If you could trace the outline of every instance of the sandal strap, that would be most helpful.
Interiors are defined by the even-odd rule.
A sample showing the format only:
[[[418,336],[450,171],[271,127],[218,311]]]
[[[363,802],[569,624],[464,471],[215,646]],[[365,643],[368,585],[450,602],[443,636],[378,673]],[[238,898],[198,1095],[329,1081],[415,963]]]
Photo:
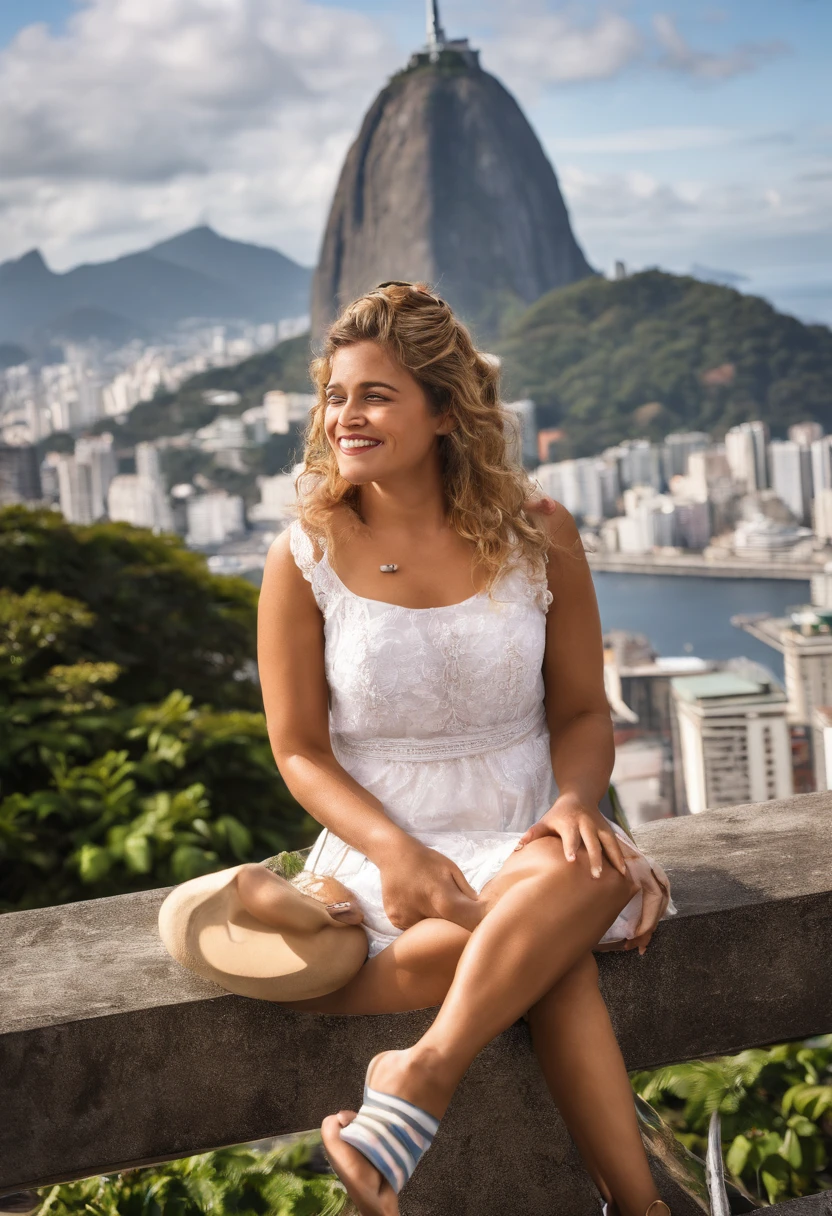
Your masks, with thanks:
[[[398,1097],[365,1086],[365,1099],[355,1119],[340,1131],[341,1138],[366,1156],[398,1193],[409,1179],[422,1155],[430,1147],[440,1122],[421,1108]]]

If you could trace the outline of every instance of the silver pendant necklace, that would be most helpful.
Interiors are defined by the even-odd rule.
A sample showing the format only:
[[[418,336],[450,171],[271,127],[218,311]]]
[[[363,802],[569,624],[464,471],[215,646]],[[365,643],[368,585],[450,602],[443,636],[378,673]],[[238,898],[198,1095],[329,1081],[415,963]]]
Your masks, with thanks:
[[[398,565],[394,563],[389,564],[383,564],[378,567],[382,573],[395,573],[398,569]]]

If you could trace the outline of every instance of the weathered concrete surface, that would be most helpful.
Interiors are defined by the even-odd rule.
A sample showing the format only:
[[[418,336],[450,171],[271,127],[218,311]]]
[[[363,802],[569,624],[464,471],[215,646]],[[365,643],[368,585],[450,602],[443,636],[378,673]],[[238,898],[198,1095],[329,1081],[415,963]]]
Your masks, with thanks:
[[[411,1043],[432,1018],[431,1011],[386,1017],[338,1018],[293,1013],[273,1004],[231,996],[193,977],[169,959],[156,935],[156,915],[165,890],[0,917],[0,962],[4,979],[0,1001],[0,1192],[183,1155],[199,1150],[317,1126],[325,1113],[359,1103],[365,1063],[379,1049]],[[813,795],[783,803],[727,809],[637,828],[638,843],[667,869],[680,915],[661,924],[645,956],[599,954],[603,990],[630,1069],[828,1031],[832,1026],[832,797]],[[465,1213],[598,1213],[597,1199],[540,1080],[523,1025],[512,1028],[476,1060],[403,1202],[403,1212],[413,1216],[449,1210]],[[677,1195],[673,1215],[686,1207]]]
[[[832,1216],[832,1190],[775,1205],[767,1210],[775,1213],[779,1216]]]

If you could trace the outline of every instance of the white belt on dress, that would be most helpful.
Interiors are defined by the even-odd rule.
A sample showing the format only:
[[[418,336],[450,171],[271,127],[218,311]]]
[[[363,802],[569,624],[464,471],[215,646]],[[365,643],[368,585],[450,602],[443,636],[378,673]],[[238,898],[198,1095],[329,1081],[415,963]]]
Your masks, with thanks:
[[[332,732],[331,738],[334,745],[352,754],[404,761],[418,761],[441,760],[473,755],[510,746],[519,742],[546,722],[545,708],[541,702],[521,720],[496,727],[489,727],[464,734],[422,738],[412,737],[385,738],[381,737],[364,739],[351,737],[339,732]]]

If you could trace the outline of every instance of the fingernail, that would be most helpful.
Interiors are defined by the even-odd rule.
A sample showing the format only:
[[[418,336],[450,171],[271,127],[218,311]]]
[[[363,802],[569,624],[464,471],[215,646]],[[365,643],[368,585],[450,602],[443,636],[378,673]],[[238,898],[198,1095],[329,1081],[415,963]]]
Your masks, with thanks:
[[[342,901],[326,905],[328,910],[340,910],[345,909],[351,907],[351,901]]]
[[[519,851],[523,846],[523,842],[519,842],[515,847],[514,851]]]
[[[596,878],[600,877],[601,871],[600,869],[593,868],[592,871],[592,876]]]
[[[568,861],[574,861],[575,859],[575,854],[573,853],[567,853],[566,856]]]

